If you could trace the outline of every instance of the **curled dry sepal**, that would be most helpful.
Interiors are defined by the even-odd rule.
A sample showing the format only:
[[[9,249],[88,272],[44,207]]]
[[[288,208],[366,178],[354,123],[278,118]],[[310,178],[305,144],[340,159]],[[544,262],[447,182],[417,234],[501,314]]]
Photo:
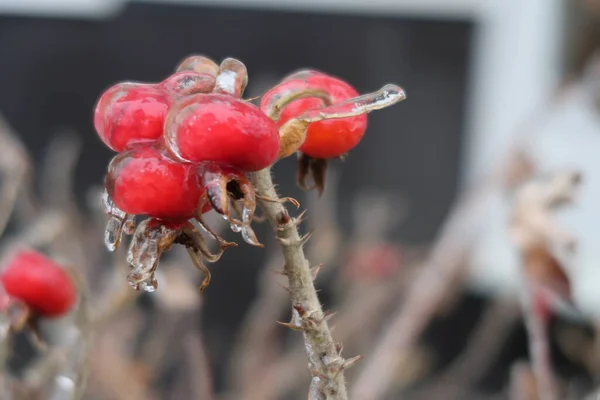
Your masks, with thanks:
[[[572,235],[559,224],[554,215],[555,211],[572,203],[582,180],[581,174],[577,171],[566,170],[538,179],[525,183],[516,193],[513,209],[510,221],[511,237],[522,255],[524,277],[533,285],[543,291],[553,305],[572,307],[571,285],[562,254],[570,255],[575,249],[576,241]]]
[[[37,318],[58,318],[67,314],[74,306],[77,300],[77,289],[72,279],[65,269],[54,261],[43,254],[29,249],[21,249],[8,256],[0,273],[0,311],[8,314],[12,330],[19,330],[28,326],[35,329]]]
[[[159,83],[119,83],[105,91],[98,101],[93,122],[102,142],[118,153],[110,163],[105,182],[104,204],[110,217],[105,236],[105,244],[112,252],[118,247],[123,233],[133,235],[128,257],[131,268],[129,283],[138,290],[155,291],[157,284],[154,274],[161,254],[177,243],[186,245],[194,263],[206,276],[202,288],[209,284],[210,274],[203,261],[216,262],[225,248],[236,245],[222,239],[203,222],[202,215],[213,209],[226,219],[234,232],[240,232],[244,241],[252,245],[261,246],[251,226],[258,197],[246,174],[266,169],[280,159],[299,152],[299,185],[307,189],[306,177],[311,173],[318,191],[324,190],[326,160],[343,156],[361,141],[367,125],[366,114],[399,102],[405,98],[403,90],[396,85],[387,85],[377,92],[360,96],[348,83],[311,69],[291,74],[264,96],[259,107],[241,98],[249,79],[244,63],[229,57],[219,65],[208,58],[196,55],[188,57],[179,64],[175,73]],[[216,255],[210,252],[197,228],[198,224],[220,244]],[[149,217],[136,228],[135,218],[142,214]],[[261,197],[262,201],[280,201]]]

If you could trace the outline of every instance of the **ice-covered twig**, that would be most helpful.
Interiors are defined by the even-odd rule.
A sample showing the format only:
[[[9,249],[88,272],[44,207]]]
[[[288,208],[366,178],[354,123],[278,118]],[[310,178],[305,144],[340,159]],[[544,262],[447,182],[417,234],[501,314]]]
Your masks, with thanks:
[[[309,359],[309,367],[312,376],[312,380],[309,396],[309,400],[332,399],[346,400],[347,396],[344,375],[344,370],[352,365],[353,359],[345,360],[340,354],[341,346],[334,341],[326,320],[326,315],[321,306],[313,281],[313,275],[303,249],[305,238],[301,237],[298,231],[296,220],[290,217],[286,208],[278,201],[269,201],[259,200],[263,210],[273,227],[282,248],[285,262],[284,270],[288,279],[293,311],[292,321],[287,325],[291,328],[302,331]],[[256,191],[261,197],[275,200],[279,199],[274,187],[270,169],[266,169],[251,174]]]

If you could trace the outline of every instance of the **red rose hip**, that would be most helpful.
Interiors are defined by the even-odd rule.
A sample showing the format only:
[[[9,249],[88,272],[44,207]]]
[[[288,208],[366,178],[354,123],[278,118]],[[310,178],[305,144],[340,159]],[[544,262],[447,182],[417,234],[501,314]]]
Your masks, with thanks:
[[[225,94],[200,94],[186,97],[176,103],[170,111],[165,122],[165,141],[169,150],[179,159],[193,163],[210,162],[233,167],[245,172],[257,171],[270,165],[276,160],[279,150],[279,133],[274,122],[261,112],[259,108],[250,103]]]
[[[0,280],[6,292],[11,296],[22,301],[34,312],[43,317],[59,317],[69,312],[76,302],[77,292],[72,280],[65,270],[52,260],[44,255],[32,250],[21,250],[13,255],[8,261],[0,276]]]
[[[300,98],[285,105],[279,114],[277,124],[279,128],[288,120],[302,115],[307,111],[326,107],[358,96],[358,92],[351,86],[340,79],[312,70],[307,70],[292,74],[264,95],[261,101],[261,109],[267,113],[271,105],[281,96],[288,92],[301,91],[304,95]],[[325,159],[341,156],[356,146],[362,138],[367,128],[367,115],[359,115],[351,117],[336,119],[330,119],[312,123],[308,127],[305,140],[299,150],[310,157]],[[312,90],[316,92],[314,96],[310,96]],[[321,94],[326,94],[326,98]]]
[[[138,144],[152,142],[160,138],[163,132],[164,120],[171,102],[169,96],[160,85],[126,82],[117,84],[104,92],[97,104],[94,117],[94,126],[101,140],[111,149],[118,152],[129,149]]]
[[[118,155],[111,161],[106,181],[106,187],[113,201],[118,208],[129,214],[144,215],[169,220],[184,220],[194,216],[200,197],[204,190],[199,181],[196,171],[196,167],[192,164],[179,162],[170,158],[165,150],[155,146],[144,146]]]

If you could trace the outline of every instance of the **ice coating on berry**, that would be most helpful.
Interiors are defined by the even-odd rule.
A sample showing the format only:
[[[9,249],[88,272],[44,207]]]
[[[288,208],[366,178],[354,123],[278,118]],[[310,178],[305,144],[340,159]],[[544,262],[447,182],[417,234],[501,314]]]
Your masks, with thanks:
[[[170,101],[167,95],[158,85],[126,82],[117,84],[104,92],[97,104],[94,117],[94,126],[101,140],[110,148],[115,151],[122,151],[140,143],[156,141],[162,135],[164,120],[169,107]]]
[[[211,59],[207,57],[200,55],[191,55],[186,58],[180,62],[176,69],[177,72],[184,71],[193,71],[197,73],[210,75],[214,77],[218,76],[219,70],[219,66]]]
[[[127,261],[130,266],[131,270],[128,276],[128,282],[134,289],[149,292],[154,292],[158,286],[154,273],[159,263],[160,256],[171,248],[184,226],[192,225],[187,221],[180,223],[172,223],[153,218],[148,218],[140,223],[131,241],[127,257]]]
[[[279,149],[279,133],[274,122],[266,116],[254,104],[223,94],[212,93],[189,96],[176,103],[170,111],[165,122],[165,141],[169,150],[180,160],[192,162],[212,162],[233,167],[245,172],[257,171],[271,165],[277,157]]]
[[[325,120],[313,123],[308,128],[305,141],[300,149],[303,153],[315,158],[330,158],[342,155],[356,146],[362,138],[367,128],[367,115],[358,115],[349,118]],[[303,85],[308,88],[324,90],[330,97],[331,105],[359,96],[358,92],[351,86],[342,80],[312,71],[307,73],[305,78],[288,79],[270,91],[278,92],[294,84]],[[312,98],[302,98],[291,102],[281,110],[277,124],[281,126],[290,119],[300,116],[310,110],[322,108],[328,105],[323,99],[316,97]],[[299,76],[302,73],[295,73]]]
[[[238,98],[241,97],[248,83],[248,74],[245,65],[239,60],[232,58],[226,58],[221,64],[214,91],[217,93],[229,94]]]
[[[216,81],[215,76],[208,73],[198,73],[194,71],[189,71],[185,70],[175,73],[163,81],[160,85],[170,97],[174,99],[188,95],[200,93],[209,93],[214,89]]]
[[[195,166],[190,164],[178,162],[168,157],[164,150],[154,146],[138,148],[118,155],[111,161],[106,181],[106,186],[116,206],[128,214],[146,215],[169,220],[184,220],[194,216],[203,190],[199,182]]]
[[[21,250],[12,255],[0,275],[0,280],[9,295],[22,301],[38,314],[44,317],[57,317],[65,314],[74,306],[77,296],[77,292],[72,280],[65,270],[52,260],[44,255],[32,250]]]

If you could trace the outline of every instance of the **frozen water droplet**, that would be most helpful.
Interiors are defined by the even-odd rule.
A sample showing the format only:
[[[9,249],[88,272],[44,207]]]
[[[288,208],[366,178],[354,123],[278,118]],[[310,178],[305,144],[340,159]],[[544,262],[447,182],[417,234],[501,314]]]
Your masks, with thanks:
[[[246,207],[244,207],[242,211],[242,220],[244,224],[248,224],[251,223],[252,214],[252,210]]]
[[[243,240],[247,243],[256,246],[260,245],[259,244],[256,239],[255,235],[251,227],[249,226],[245,226],[241,229]]]
[[[106,248],[113,253],[117,248],[121,238],[121,234],[123,226],[123,221],[114,216],[109,219],[105,231],[104,240]]]
[[[120,219],[126,219],[126,213],[118,208],[114,203],[108,192],[105,187],[102,194],[102,199],[106,213],[112,216],[114,216]]]
[[[346,118],[364,114],[390,106],[407,98],[403,89],[397,85],[389,84],[375,92],[355,97],[331,106],[320,109],[309,111],[303,115],[300,119],[310,122],[320,121],[325,119]]]
[[[157,262],[159,257],[157,241],[153,240],[146,240],[141,248],[138,249],[138,255],[137,260],[135,267],[144,271],[151,271],[154,267]]]
[[[231,230],[236,233],[240,233],[238,232],[242,231],[242,227],[239,224],[232,222],[230,225]]]
[[[139,283],[138,286],[138,290],[142,290],[149,293],[155,292],[158,286],[158,284],[156,280],[152,277],[148,279]]]
[[[221,93],[225,93],[240,98],[247,84],[248,78],[247,70],[244,64],[238,60],[231,58],[227,58],[220,64],[220,71],[216,78],[216,83],[214,88],[214,92]]]

